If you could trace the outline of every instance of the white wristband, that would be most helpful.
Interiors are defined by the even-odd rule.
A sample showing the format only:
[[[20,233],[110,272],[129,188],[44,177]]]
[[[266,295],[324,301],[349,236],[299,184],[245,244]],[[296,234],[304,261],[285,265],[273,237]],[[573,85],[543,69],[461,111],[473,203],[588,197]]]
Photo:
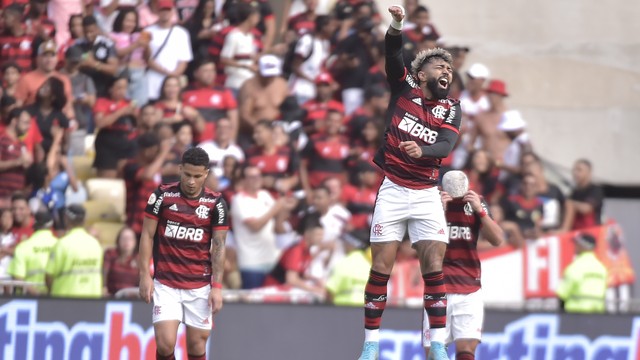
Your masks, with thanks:
[[[392,20],[390,24],[391,27],[399,31],[401,31],[403,27],[403,24],[404,20],[403,20],[399,22],[392,18]],[[402,6],[398,5],[394,5],[401,9],[401,12],[404,18],[405,15],[405,10]]]

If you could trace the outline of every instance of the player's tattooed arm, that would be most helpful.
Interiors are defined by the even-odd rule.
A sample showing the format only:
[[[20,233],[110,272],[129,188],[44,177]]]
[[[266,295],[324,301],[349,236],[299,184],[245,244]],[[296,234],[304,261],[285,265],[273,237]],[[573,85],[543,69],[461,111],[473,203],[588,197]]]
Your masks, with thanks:
[[[211,250],[212,268],[212,274],[211,281],[221,284],[222,283],[224,266],[225,256],[225,244],[226,240],[227,230],[217,230],[213,233]]]

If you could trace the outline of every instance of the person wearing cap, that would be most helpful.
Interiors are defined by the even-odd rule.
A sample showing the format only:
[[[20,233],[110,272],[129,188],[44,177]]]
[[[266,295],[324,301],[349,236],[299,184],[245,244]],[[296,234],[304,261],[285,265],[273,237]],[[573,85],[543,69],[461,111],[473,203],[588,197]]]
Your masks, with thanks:
[[[487,204],[483,198],[469,188],[468,177],[461,171],[449,171],[443,176],[441,197],[448,225],[449,244],[443,261],[444,281],[447,287],[447,343],[455,342],[457,360],[475,360],[475,351],[480,341],[484,315],[484,307],[481,285],[481,265],[477,250],[478,242],[482,239],[496,248],[504,243],[504,232],[492,218]],[[423,346],[428,356],[430,348],[429,321],[425,310],[423,318]]]
[[[368,238],[369,228],[353,231],[343,234],[340,239],[345,252],[346,256],[336,262],[333,266],[325,286],[327,290],[328,301],[339,306],[361,306],[362,302],[362,294],[368,281],[369,271],[371,264],[371,254],[368,248]]]
[[[32,71],[25,73],[20,79],[17,86],[15,96],[18,106],[25,106],[33,104],[35,102],[38,91],[42,85],[48,78],[52,76],[56,77],[63,82],[65,96],[67,100],[63,110],[64,114],[70,119],[75,119],[75,113],[73,107],[72,87],[69,78],[65,75],[55,70],[58,62],[56,43],[51,40],[48,40],[41,43],[38,48],[36,60],[36,68]]]
[[[429,359],[440,360],[448,359],[445,346],[446,336],[446,305],[447,301],[442,264],[448,241],[446,228],[447,224],[438,188],[441,160],[449,155],[458,140],[461,124],[461,109],[458,101],[449,97],[453,71],[451,54],[440,48],[420,51],[409,67],[405,65],[402,53],[403,43],[402,32],[405,15],[403,7],[397,5],[389,7],[392,20],[385,37],[386,72],[391,92],[391,98],[385,118],[385,141],[373,160],[384,172],[385,178],[379,190],[372,219],[372,227],[370,239],[373,259],[369,280],[365,289],[364,324],[364,341],[360,360],[373,360],[379,358],[380,327],[383,313],[387,303],[387,286],[401,241],[407,232],[413,247],[417,250],[423,281],[423,305],[428,314],[432,341]]]
[[[153,192],[160,184],[161,174],[161,170],[173,146],[169,140],[161,141],[154,131],[140,135],[137,139],[137,154],[136,158],[129,160],[123,170],[123,177],[125,181],[127,197],[126,206],[127,224],[136,234],[139,237],[142,231],[142,224],[144,212],[147,205],[148,194]]]
[[[303,121],[303,127],[305,134],[312,135],[317,132],[319,127],[317,123],[322,121],[326,116],[328,110],[335,110],[344,113],[344,107],[342,103],[334,98],[334,94],[338,87],[330,73],[326,72],[322,72],[315,78],[316,94],[315,98],[308,101],[301,106],[306,111],[306,115]]]
[[[290,65],[291,75],[289,79],[289,85],[292,93],[296,96],[299,105],[302,105],[316,96],[316,90],[315,81],[318,76],[322,74],[325,63],[331,54],[331,39],[336,29],[336,23],[330,16],[324,15],[315,17],[314,31],[303,35],[295,44]]]
[[[533,151],[529,136],[526,130],[526,123],[519,111],[515,110],[510,110],[503,113],[502,117],[498,126],[498,130],[504,132],[510,141],[509,145],[504,152],[501,157],[496,158],[496,166],[501,169],[499,180],[504,181],[509,177],[521,174],[521,158],[523,154]]]
[[[162,85],[166,76],[171,76],[182,77],[187,69],[188,63],[193,60],[190,35],[188,31],[183,27],[174,23],[173,19],[175,13],[173,0],[157,0],[158,15],[158,19],[156,23],[145,28],[143,32],[150,34],[151,40],[149,44],[147,61],[148,65],[147,78],[147,83],[148,95],[150,100],[155,100],[159,98]]]
[[[606,296],[608,276],[607,269],[597,257],[595,253],[595,249],[597,245],[597,241],[591,234],[582,232],[575,235],[573,239],[575,249],[576,257],[564,270],[562,279],[556,291],[558,297],[560,301],[560,310],[571,313],[604,313],[606,308]]]
[[[9,266],[9,273],[14,280],[19,280],[39,284],[34,286],[27,286],[24,290],[24,294],[35,295],[42,295],[47,294],[47,288],[45,284],[45,269],[51,252],[57,241],[51,229],[53,225],[53,218],[50,212],[45,210],[35,214],[34,233],[26,240],[19,243],[15,250],[13,258]]]
[[[50,295],[56,297],[98,298],[102,296],[103,290],[102,282],[103,256],[103,248],[97,239],[89,234],[84,228],[86,212],[83,206],[78,204],[72,204],[65,209],[65,223],[68,230],[67,234],[58,240],[52,250],[45,270],[46,274],[45,281]]]
[[[27,72],[32,70],[33,64],[34,42],[34,36],[28,33],[27,29],[22,20],[23,12],[23,7],[17,3],[13,3],[2,10],[2,17],[4,28],[2,33],[0,33],[0,57],[3,63],[11,61],[15,62],[19,67],[21,72]]]
[[[509,140],[504,132],[497,129],[503,114],[508,110],[505,100],[508,95],[505,83],[500,80],[494,79],[489,81],[488,85],[485,90],[490,105],[487,111],[479,113],[475,116],[475,129],[474,133],[475,137],[469,142],[474,145],[477,139],[479,139],[483,149],[489,152],[493,159],[498,159],[502,158],[504,151],[509,146]]]
[[[247,137],[250,137],[257,122],[261,120],[266,120],[271,121],[280,120],[281,110],[281,106],[289,95],[289,91],[287,82],[282,76],[282,61],[275,55],[268,54],[260,57],[258,61],[258,71],[256,76],[249,79],[243,83],[238,95],[240,122],[240,135],[238,141],[241,146],[247,143]],[[264,96],[264,94],[269,94],[269,96]]]

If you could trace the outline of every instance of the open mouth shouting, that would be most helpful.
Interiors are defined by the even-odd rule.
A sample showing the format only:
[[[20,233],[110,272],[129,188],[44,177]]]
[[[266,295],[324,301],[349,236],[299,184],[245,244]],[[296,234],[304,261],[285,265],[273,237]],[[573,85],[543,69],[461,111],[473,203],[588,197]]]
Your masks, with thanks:
[[[447,77],[446,75],[439,78],[438,81],[439,86],[443,89],[447,89],[449,85],[449,81],[448,76]]]

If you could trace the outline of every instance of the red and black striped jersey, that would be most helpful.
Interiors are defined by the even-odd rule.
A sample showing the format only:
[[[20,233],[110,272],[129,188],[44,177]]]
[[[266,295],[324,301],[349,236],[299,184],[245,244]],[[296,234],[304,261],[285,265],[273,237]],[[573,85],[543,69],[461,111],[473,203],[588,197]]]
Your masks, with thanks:
[[[445,213],[449,231],[449,242],[443,263],[443,270],[448,293],[463,294],[473,293],[481,288],[481,266],[477,251],[477,244],[481,227],[481,219],[478,214],[473,211],[470,204],[461,200],[457,199],[449,202]],[[488,215],[489,212],[487,204],[482,199],[482,205]]]
[[[15,36],[7,31],[6,33],[0,34],[0,63],[6,63],[12,61],[16,63],[20,68],[21,72],[24,73],[31,71],[33,67],[33,59],[35,54],[34,43],[34,36],[27,33],[21,36]]]
[[[0,171],[0,196],[5,197],[9,197],[16,191],[23,190],[25,185],[26,171],[22,166],[17,166]],[[22,155],[22,152],[26,150],[24,143],[20,140],[11,138],[5,134],[0,134],[0,161],[6,162],[19,159]]]
[[[386,62],[387,78],[391,91],[391,97],[385,118],[386,128],[384,136],[385,142],[376,155],[375,162],[385,171],[385,176],[398,185],[413,189],[423,189],[436,186],[439,178],[440,158],[431,157],[413,158],[399,148],[399,144],[404,141],[415,141],[420,147],[432,145],[436,142],[440,133],[446,130],[459,134],[461,122],[461,109],[458,101],[450,98],[435,100],[426,99],[416,79],[412,76],[404,65],[402,54],[402,36],[387,35],[385,40],[386,50]]]
[[[182,192],[178,182],[159,186],[148,198],[145,216],[158,220],[153,246],[154,277],[161,283],[176,289],[193,289],[203,287],[211,282],[211,257],[210,253],[211,241],[215,231],[228,230],[229,226],[226,203],[220,194],[205,188],[197,198],[188,198]]]

